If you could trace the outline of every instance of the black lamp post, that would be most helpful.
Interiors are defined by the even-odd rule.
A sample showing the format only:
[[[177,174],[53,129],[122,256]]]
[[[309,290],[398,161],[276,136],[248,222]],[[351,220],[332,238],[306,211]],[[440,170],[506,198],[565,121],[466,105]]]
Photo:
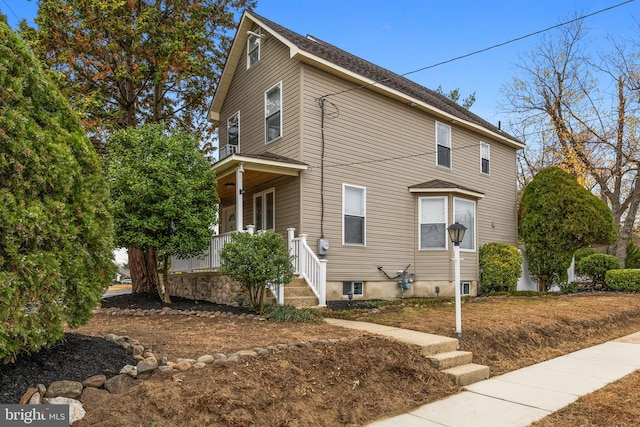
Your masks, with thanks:
[[[450,239],[454,246],[454,285],[455,297],[456,319],[456,331],[458,339],[461,340],[462,335],[461,330],[461,301],[460,278],[460,244],[463,240],[466,229],[465,226],[456,222],[448,227],[447,229]]]

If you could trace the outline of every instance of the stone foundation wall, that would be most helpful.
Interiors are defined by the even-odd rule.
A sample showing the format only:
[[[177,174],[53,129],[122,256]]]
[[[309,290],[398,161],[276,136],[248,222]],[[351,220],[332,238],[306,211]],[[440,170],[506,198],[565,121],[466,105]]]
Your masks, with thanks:
[[[196,300],[200,300],[234,306],[238,305],[237,301],[239,296],[243,296],[245,302],[248,301],[241,285],[233,281],[228,277],[216,272],[202,272],[200,273],[191,273],[173,274],[169,276],[169,295],[176,296]]]

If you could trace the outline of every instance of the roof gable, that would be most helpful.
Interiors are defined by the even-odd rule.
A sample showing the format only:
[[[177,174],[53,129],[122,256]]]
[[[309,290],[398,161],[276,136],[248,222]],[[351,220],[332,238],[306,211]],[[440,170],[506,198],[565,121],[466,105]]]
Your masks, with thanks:
[[[240,23],[219,84],[209,110],[209,119],[215,122],[219,121],[219,112],[238,64],[242,60],[241,55],[247,39],[247,33],[255,23],[290,49],[290,57],[315,66],[354,83],[429,112],[439,118],[488,135],[516,149],[525,148],[523,143],[460,105],[437,93],[408,79],[356,56],[312,36],[305,37],[288,29],[253,12],[245,12]]]

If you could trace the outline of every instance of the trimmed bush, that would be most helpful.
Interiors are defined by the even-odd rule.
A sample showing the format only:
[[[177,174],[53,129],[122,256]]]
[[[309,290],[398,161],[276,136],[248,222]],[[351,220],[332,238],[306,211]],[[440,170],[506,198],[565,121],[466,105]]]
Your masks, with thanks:
[[[587,275],[591,277],[594,284],[603,283],[605,282],[605,275],[608,270],[619,269],[622,267],[620,261],[615,256],[599,253],[595,253],[580,260],[576,265],[576,272],[579,274]]]
[[[586,247],[588,248],[582,248],[575,251],[574,254],[575,264],[577,265],[582,259],[594,254],[600,253],[597,249],[590,247]]]
[[[619,291],[638,292],[640,291],[640,270],[624,269],[613,269],[606,272],[605,279],[606,286],[613,290]]]
[[[522,273],[522,264],[523,258],[521,252],[515,247],[508,244],[497,242],[493,242],[484,245],[480,248],[479,255],[479,261],[481,272],[481,288],[483,293],[490,293],[506,291],[515,291],[517,287],[517,283]]]
[[[47,77],[27,46],[8,26],[0,13],[0,201],[0,358],[0,362],[7,362],[22,353],[31,353],[53,345],[63,338],[65,323],[73,329],[87,322],[115,274],[115,266],[112,261],[112,221],[107,204],[109,196],[100,161],[79,120],[54,83]]]

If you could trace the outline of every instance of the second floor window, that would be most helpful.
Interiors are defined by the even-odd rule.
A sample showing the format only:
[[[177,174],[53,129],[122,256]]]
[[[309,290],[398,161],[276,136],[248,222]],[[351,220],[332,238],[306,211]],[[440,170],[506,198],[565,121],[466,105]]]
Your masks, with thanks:
[[[436,133],[437,165],[442,166],[447,168],[451,168],[451,128],[448,126],[440,123],[436,123]]]
[[[365,231],[366,209],[366,188],[353,186],[343,184],[343,244],[352,245],[365,245]]]
[[[281,86],[282,88],[282,83],[280,82],[265,92],[265,118],[266,142],[268,143],[278,138],[282,135],[282,119],[281,115],[282,93]]]
[[[241,113],[237,112],[227,120],[227,144],[232,145],[237,147],[239,144],[239,134],[240,118],[240,114]]]
[[[247,69],[260,60],[260,37],[256,36],[257,35],[250,34],[248,38],[247,45]]]
[[[480,143],[481,170],[482,174],[489,174],[490,172],[490,148],[489,144],[485,143]]]

